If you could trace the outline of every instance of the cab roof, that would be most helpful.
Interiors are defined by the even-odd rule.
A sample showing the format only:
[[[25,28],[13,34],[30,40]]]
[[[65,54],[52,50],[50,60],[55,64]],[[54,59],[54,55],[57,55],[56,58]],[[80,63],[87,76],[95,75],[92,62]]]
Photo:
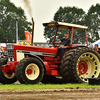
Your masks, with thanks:
[[[89,27],[85,26],[74,24],[61,22],[49,22],[47,23],[43,23],[44,26],[50,27],[57,28],[57,27],[63,29],[71,29],[73,26],[74,30],[81,29],[87,29]]]

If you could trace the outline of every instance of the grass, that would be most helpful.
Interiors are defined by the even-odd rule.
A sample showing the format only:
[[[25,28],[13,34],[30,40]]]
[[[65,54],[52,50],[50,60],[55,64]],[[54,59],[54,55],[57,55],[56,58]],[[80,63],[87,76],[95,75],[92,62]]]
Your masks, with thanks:
[[[52,89],[65,88],[78,88],[76,87],[83,88],[100,88],[100,85],[90,85],[86,83],[82,83],[84,84],[40,84],[30,85],[20,84],[16,84],[4,85],[0,85],[0,90],[3,89]]]

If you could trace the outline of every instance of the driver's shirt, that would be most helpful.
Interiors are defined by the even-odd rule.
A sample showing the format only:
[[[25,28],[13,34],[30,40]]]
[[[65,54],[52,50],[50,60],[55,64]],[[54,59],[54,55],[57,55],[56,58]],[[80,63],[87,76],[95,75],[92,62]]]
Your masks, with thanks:
[[[65,46],[70,46],[71,39],[70,41],[69,37],[68,39],[63,39],[65,38],[61,39],[61,41],[64,45]]]

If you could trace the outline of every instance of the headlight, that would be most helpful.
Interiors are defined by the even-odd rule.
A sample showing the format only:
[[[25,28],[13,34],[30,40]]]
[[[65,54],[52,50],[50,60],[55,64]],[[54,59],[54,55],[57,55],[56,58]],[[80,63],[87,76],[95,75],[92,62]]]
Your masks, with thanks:
[[[7,49],[14,49],[14,45],[7,45]]]

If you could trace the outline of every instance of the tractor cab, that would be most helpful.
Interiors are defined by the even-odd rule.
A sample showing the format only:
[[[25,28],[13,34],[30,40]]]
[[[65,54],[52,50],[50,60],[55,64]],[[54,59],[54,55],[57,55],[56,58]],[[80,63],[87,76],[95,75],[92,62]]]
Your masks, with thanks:
[[[86,38],[86,46],[88,46],[88,42],[86,29],[89,27],[75,24],[66,23],[62,22],[50,22],[48,23],[44,23],[42,24],[46,27],[56,28],[56,30],[54,38],[53,43],[55,42],[58,30],[59,29],[65,29],[69,31],[69,37],[71,40],[71,41],[70,47],[77,46],[73,44],[73,31],[76,30],[82,30],[83,29],[85,34],[84,34]]]

